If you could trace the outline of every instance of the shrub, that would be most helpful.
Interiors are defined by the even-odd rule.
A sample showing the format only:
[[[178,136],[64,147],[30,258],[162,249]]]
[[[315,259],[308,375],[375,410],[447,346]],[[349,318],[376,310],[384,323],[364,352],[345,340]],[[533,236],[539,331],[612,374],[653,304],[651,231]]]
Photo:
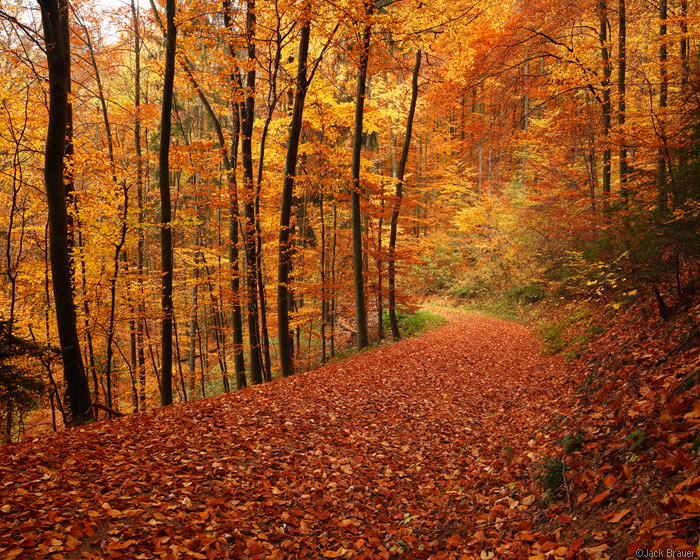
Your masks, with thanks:
[[[525,283],[517,284],[505,292],[506,297],[524,303],[535,303],[545,298],[547,293],[544,283],[537,281],[532,281]]]
[[[551,500],[564,485],[565,480],[564,473],[568,468],[561,457],[544,457],[542,460],[534,465],[535,470],[534,479],[537,485],[539,491],[544,493],[547,500]]]
[[[11,331],[11,324],[7,321],[0,321],[0,414],[3,418],[3,425],[7,425],[11,430],[12,413],[22,413],[32,408],[44,392],[44,382],[35,374],[35,369],[26,359],[37,355],[47,350],[32,342],[24,340],[15,336]],[[7,440],[11,439],[11,433],[6,433]]]

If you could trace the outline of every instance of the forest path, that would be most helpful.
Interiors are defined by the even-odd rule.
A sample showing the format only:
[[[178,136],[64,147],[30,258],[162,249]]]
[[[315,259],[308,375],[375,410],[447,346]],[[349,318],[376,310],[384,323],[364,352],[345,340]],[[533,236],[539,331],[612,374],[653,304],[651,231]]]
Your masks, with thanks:
[[[534,429],[552,417],[552,405],[565,390],[555,360],[542,355],[527,327],[477,314],[450,311],[448,324],[424,335],[368,351],[324,367],[252,389],[134,415],[3,448],[0,463],[0,558],[37,557],[63,551],[65,557],[182,558],[399,558],[459,558],[477,557],[488,545],[483,536],[527,529],[528,521],[493,526],[494,517],[519,517],[524,513],[511,496],[528,494],[531,473],[513,472],[505,464],[506,448],[525,454]]]

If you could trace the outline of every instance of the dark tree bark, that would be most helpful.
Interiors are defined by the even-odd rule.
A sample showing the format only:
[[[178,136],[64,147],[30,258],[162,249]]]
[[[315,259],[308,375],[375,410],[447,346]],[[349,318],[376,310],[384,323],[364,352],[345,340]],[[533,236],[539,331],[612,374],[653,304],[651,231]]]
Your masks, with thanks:
[[[240,128],[240,113],[236,103],[233,112],[233,131],[231,151],[231,167],[229,181],[231,191],[229,231],[229,258],[231,270],[232,306],[233,339],[234,347],[234,365],[238,389],[242,389],[247,384],[244,359],[240,275],[239,250],[239,233],[240,221],[238,195],[238,191],[235,172],[237,160]]]
[[[363,129],[363,122],[369,52],[372,26],[371,19],[375,7],[374,0],[364,0],[366,21],[360,46],[360,61],[358,71],[358,76],[354,127],[352,147],[352,161],[351,165],[352,179],[351,195],[354,287],[357,330],[357,344],[359,350],[368,346],[367,314],[365,302],[363,268],[362,230],[360,173]]]
[[[420,69],[422,53],[419,49],[416,53],[415,64],[412,77],[411,98],[407,120],[405,137],[397,172],[395,199],[391,217],[390,228],[388,274],[388,299],[390,324],[394,341],[401,339],[396,314],[396,300],[395,295],[396,273],[395,269],[396,255],[396,245],[398,221],[402,199],[402,193],[406,164],[408,158],[418,92],[418,77]]]
[[[667,29],[667,0],[661,0],[659,6],[659,17],[660,21],[659,36],[660,43],[659,50],[659,76],[660,80],[659,103],[659,116],[657,126],[659,139],[665,144],[665,135],[664,131],[665,121],[665,112],[667,105],[668,90],[667,57],[668,53],[666,41]],[[667,159],[665,145],[660,145],[658,149],[657,166],[657,174],[658,192],[659,200],[658,205],[659,211],[664,212],[668,209],[667,192]]]
[[[689,39],[688,32],[688,4],[687,0],[681,0],[680,26],[681,36],[679,47],[679,52],[681,63],[681,87],[680,91],[681,99],[681,103],[689,107],[693,106],[689,99],[690,89]],[[677,205],[684,204],[688,195],[688,181],[687,177],[679,176],[675,193],[676,197],[675,201]],[[680,146],[678,166],[685,174],[689,173],[687,170],[689,157],[689,151],[688,146]]]
[[[319,209],[321,225],[321,242],[320,267],[321,289],[321,321],[320,330],[322,353],[321,361],[326,364],[327,358],[327,343],[326,336],[329,312],[328,289],[326,284],[327,276],[326,267],[327,269],[327,257],[326,240],[327,236],[324,209],[324,200],[325,194],[321,188],[319,200]]]
[[[161,295],[161,345],[162,349],[161,368],[161,404],[164,406],[172,403],[173,317],[173,259],[172,236],[172,217],[170,193],[169,155],[170,151],[171,125],[176,43],[176,28],[174,23],[175,11],[175,0],[166,0],[166,44],[165,67],[161,119],[161,133],[159,153],[159,181],[161,204],[161,272],[162,276]]]
[[[628,172],[627,149],[624,139],[624,128],[626,117],[626,11],[625,0],[619,0],[618,7],[618,121],[620,137],[622,138],[618,153],[619,162],[620,191],[626,201],[627,198],[627,178]]]
[[[610,90],[612,69],[610,58],[610,52],[608,48],[608,41],[610,37],[608,21],[607,20],[607,6],[605,0],[601,0],[599,4],[600,30],[599,36],[601,47],[601,57],[603,65],[603,76],[601,84],[602,94],[603,138],[603,183],[602,188],[604,209],[608,207],[611,181],[611,150],[610,146],[611,106]]]
[[[257,272],[261,337],[261,351],[264,365],[263,378],[266,382],[271,380],[271,360],[270,355],[269,332],[267,322],[267,312],[266,293],[263,272],[262,236],[260,220],[260,200],[266,145],[269,128],[279,97],[277,89],[277,78],[279,71],[283,45],[283,39],[280,28],[282,19],[281,15],[277,11],[275,34],[275,54],[271,61],[271,65],[267,101],[267,114],[260,134],[255,193],[256,257],[258,265]]]
[[[50,259],[58,330],[68,399],[70,407],[69,425],[83,424],[93,418],[90,393],[80,350],[72,286],[72,270],[70,262],[67,202],[64,180],[64,158],[67,142],[68,108],[70,42],[67,32],[68,4],[66,0],[39,0],[41,11],[49,74],[49,119],[46,144],[44,173],[48,205],[49,223]]]
[[[252,136],[255,113],[255,67],[252,63],[257,55],[254,41],[256,20],[255,13],[255,0],[246,0],[246,31],[247,53],[250,64],[246,75],[245,101],[241,108],[241,149],[245,198],[244,203],[245,225],[244,248],[246,257],[248,298],[247,320],[250,348],[252,384],[260,384],[263,380],[262,374],[263,368],[260,339],[257,303],[258,299],[257,282],[257,252],[255,230],[255,189],[253,173],[252,148]]]
[[[136,8],[134,0],[131,0],[131,7],[134,30],[134,102],[136,113],[134,127],[134,142],[136,158],[136,176],[138,219],[137,264],[138,301],[137,305],[136,328],[137,375],[139,380],[139,410],[145,410],[146,397],[145,393],[146,377],[144,341],[145,304],[143,290],[144,256],[145,243],[143,229],[144,211],[143,172],[141,138],[141,120],[140,116],[141,98],[141,43],[138,12]]]
[[[279,241],[278,285],[277,289],[278,297],[278,333],[281,373],[284,377],[294,374],[293,351],[289,333],[289,319],[290,307],[288,283],[292,257],[291,232],[290,226],[299,144],[302,126],[303,111],[308,84],[307,79],[307,66],[310,29],[310,19],[306,13],[299,44],[298,65],[292,120],[290,125],[281,202]]]

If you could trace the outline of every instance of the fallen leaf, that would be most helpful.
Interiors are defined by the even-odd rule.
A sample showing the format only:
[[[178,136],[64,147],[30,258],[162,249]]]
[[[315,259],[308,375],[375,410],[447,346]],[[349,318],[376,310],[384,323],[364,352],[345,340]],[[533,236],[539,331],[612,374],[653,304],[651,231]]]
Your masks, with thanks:
[[[603,492],[594,497],[591,501],[591,504],[595,504],[603,502],[604,500],[610,496],[610,492],[611,491],[607,490]]]
[[[617,523],[629,513],[630,513],[631,509],[628,508],[615,514],[610,520],[611,523]]]

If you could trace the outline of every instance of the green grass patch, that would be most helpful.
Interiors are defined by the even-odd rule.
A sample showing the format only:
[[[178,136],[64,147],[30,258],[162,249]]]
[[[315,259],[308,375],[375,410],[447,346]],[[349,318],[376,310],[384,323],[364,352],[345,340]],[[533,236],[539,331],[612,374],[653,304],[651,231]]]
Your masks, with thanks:
[[[414,336],[434,329],[446,323],[446,319],[440,316],[424,310],[419,310],[412,313],[397,311],[397,321],[400,333],[402,338]],[[386,311],[383,315],[383,325],[387,336],[391,337],[391,329],[389,321],[389,315]]]
[[[581,356],[595,337],[604,331],[604,327],[591,321],[591,310],[583,306],[575,309],[569,305],[569,312],[561,318],[553,321],[544,322],[538,327],[538,332],[544,343],[543,352],[548,353],[562,353],[566,359],[572,360]]]
[[[477,312],[489,316],[513,322],[524,325],[530,325],[533,320],[533,315],[532,311],[528,305],[514,305],[513,301],[505,299],[495,299],[491,300],[473,301],[466,305],[460,307],[460,309]]]

